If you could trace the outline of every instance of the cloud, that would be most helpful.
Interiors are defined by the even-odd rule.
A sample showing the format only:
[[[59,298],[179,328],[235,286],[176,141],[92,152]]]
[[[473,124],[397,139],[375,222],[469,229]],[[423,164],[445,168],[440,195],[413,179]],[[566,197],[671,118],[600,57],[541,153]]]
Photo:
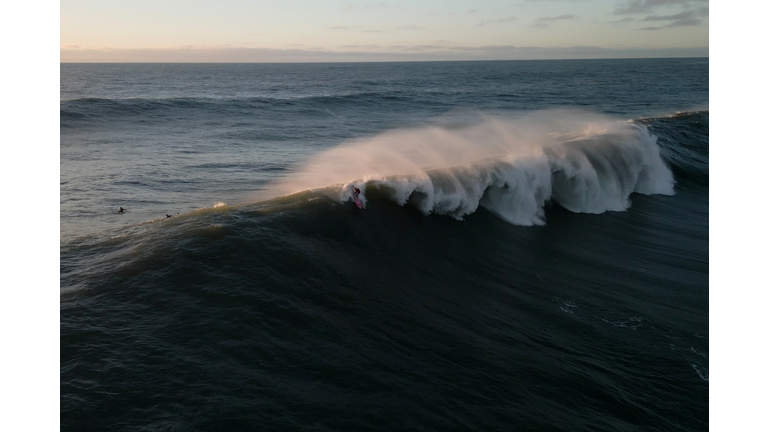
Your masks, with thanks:
[[[614,24],[628,22],[634,22],[635,20],[635,18],[629,17],[614,21],[610,21],[609,23]]]
[[[420,45],[400,47],[399,49],[403,51],[412,52],[434,52],[432,53],[443,52],[450,48],[442,44],[432,44],[430,45]]]
[[[676,57],[709,57],[708,47],[655,49],[635,48],[612,49],[584,46],[554,48],[534,47],[519,47],[511,45],[491,46],[448,46],[441,44],[426,45],[399,45],[382,47],[377,45],[348,45],[332,51],[321,47],[311,47],[304,49],[272,49],[239,47],[226,48],[206,46],[121,49],[108,48],[60,49],[60,63],[81,62],[109,62],[216,63],[266,63],[392,61],[436,61],[568,59],[631,58]]]
[[[505,23],[512,22],[517,20],[517,18],[513,16],[508,16],[510,17],[505,18],[490,20],[485,20],[478,23],[478,26],[485,26],[491,24]]]
[[[569,15],[562,15],[555,17],[545,17],[539,18],[535,21],[541,23],[546,22],[550,22],[564,20],[572,20],[578,18],[578,17],[572,14],[567,14]]]
[[[572,14],[565,15],[561,15],[556,17],[544,17],[536,19],[536,21],[531,27],[533,28],[542,29],[550,27],[550,22],[565,20],[572,20],[578,18],[578,17]]]
[[[400,53],[411,52],[435,52],[444,51],[447,47],[443,44],[417,45],[392,45],[388,46],[372,45],[343,45],[338,48],[363,50],[368,51],[373,50],[377,50],[381,52],[393,53],[402,52]]]
[[[405,25],[407,26],[402,26],[396,27],[396,29],[407,30],[426,30],[426,28],[414,25]]]
[[[708,17],[708,7],[698,10],[686,10],[676,14],[670,15],[655,15],[649,16],[641,20],[642,22],[665,21],[671,21],[670,23],[660,27],[647,27],[640,30],[656,30],[664,28],[669,28],[689,26],[695,26],[702,23],[701,17]]]
[[[649,13],[658,7],[677,6],[687,7],[690,5],[700,5],[703,3],[708,3],[709,0],[629,0],[629,1],[616,7],[615,14],[640,14]]]
[[[373,45],[344,45],[340,46],[340,48],[349,49],[353,49],[374,50],[380,50],[384,48],[379,45],[371,44]]]
[[[468,14],[475,14],[479,12],[475,9],[471,9],[466,12]]]
[[[645,31],[652,31],[678,27],[697,26],[702,24],[702,18],[707,18],[709,14],[708,0],[630,0],[616,7],[614,14],[618,15],[637,14],[648,14],[652,13],[657,9],[665,8],[668,12],[672,8],[676,8],[679,12],[666,15],[660,15],[655,13],[640,20],[642,22],[647,22],[670,21],[665,25],[645,27],[638,29]],[[632,20],[631,18],[627,18],[610,23],[617,23],[628,22]],[[693,7],[698,5],[698,9]]]

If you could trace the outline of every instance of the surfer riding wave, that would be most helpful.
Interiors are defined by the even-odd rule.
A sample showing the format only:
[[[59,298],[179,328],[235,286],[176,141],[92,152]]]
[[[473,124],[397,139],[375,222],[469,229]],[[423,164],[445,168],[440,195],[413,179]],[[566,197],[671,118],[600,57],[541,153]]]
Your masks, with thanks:
[[[361,191],[357,187],[353,186],[351,187],[354,189],[353,193],[353,197],[354,201],[358,208],[362,208],[361,202],[360,201],[358,197]]]

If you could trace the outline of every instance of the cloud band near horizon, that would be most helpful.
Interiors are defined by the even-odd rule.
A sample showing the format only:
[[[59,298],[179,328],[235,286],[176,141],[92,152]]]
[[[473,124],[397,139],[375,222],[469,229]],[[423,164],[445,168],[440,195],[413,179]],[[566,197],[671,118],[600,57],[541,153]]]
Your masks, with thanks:
[[[709,47],[677,48],[605,48],[589,46],[580,46],[557,48],[533,47],[521,47],[509,45],[470,47],[430,45],[384,47],[376,46],[349,46],[350,51],[294,49],[187,47],[128,49],[60,48],[60,63],[131,63],[136,62],[187,63],[273,63],[296,62],[369,62],[392,61],[441,61],[587,59],[680,57],[709,57]]]

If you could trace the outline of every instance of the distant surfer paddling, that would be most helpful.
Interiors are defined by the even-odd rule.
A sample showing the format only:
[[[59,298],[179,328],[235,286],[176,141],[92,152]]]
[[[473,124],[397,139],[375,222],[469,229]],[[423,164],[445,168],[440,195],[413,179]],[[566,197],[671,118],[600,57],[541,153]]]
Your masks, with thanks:
[[[360,201],[358,197],[361,191],[356,187],[352,186],[354,190],[353,193],[353,197],[354,201],[358,208],[362,208],[361,202]]]
[[[126,211],[126,209],[125,209],[121,207],[120,207],[118,211],[116,212],[120,214],[127,212]]]

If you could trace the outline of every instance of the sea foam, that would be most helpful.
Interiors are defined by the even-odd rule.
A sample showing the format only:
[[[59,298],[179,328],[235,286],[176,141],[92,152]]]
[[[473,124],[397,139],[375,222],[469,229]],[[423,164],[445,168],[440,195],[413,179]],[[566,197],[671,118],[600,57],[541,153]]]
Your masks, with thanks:
[[[332,186],[340,201],[351,199],[351,184],[361,189],[361,200],[365,206],[365,189],[367,185],[382,185],[391,191],[391,198],[401,206],[410,202],[426,214],[435,213],[449,215],[459,219],[483,206],[508,222],[520,225],[544,224],[544,204],[551,199],[572,212],[593,213],[626,210],[630,205],[629,195],[634,192],[644,194],[674,194],[673,174],[662,160],[655,138],[644,126],[594,113],[571,110],[536,111],[518,118],[484,117],[473,125],[459,128],[435,126],[390,131],[376,136],[339,145],[318,155],[288,178],[274,185],[271,193],[284,194]]]

